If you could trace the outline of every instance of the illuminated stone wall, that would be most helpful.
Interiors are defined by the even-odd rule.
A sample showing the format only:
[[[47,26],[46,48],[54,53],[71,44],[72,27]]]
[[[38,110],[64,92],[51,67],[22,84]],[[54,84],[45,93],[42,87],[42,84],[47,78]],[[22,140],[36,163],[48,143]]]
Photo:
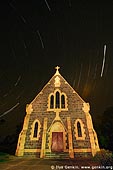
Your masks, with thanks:
[[[63,132],[63,142],[64,148],[63,152],[67,154],[68,153],[70,158],[85,156],[90,156],[95,154],[99,149],[98,140],[95,132],[93,128],[91,117],[89,113],[90,107],[89,109],[89,104],[86,103],[67,82],[60,74],[57,67],[57,70],[55,74],[36,97],[26,108],[26,116],[24,122],[23,128],[19,136],[16,153],[17,156],[31,156],[43,158],[46,157],[46,154],[52,154],[51,148],[52,140],[52,132],[56,131]],[[65,100],[65,108],[61,108],[61,104],[59,108],[55,108],[56,93],[58,90],[60,97],[64,94]],[[38,123],[38,129],[37,136],[33,137],[35,121],[39,122]],[[78,136],[77,131],[77,122],[81,122],[80,123],[82,134],[82,136]],[[51,95],[55,96],[54,97],[54,107],[52,108],[50,107]],[[55,125],[57,126],[55,130]]]

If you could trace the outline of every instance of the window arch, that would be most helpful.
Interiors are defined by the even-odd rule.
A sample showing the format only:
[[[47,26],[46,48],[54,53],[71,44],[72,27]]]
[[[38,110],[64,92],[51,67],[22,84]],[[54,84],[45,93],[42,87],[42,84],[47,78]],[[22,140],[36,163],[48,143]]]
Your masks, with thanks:
[[[38,122],[36,122],[34,128],[34,132],[33,137],[37,137],[38,131]]]
[[[65,108],[65,96],[63,95],[61,95],[61,108]]]
[[[74,127],[74,129],[76,140],[85,140],[86,135],[85,132],[84,124],[81,119],[77,119],[74,124],[75,129]]]
[[[57,90],[56,95],[56,108],[60,108],[60,94]]]
[[[40,122],[37,118],[36,120],[34,120],[33,124],[31,126],[31,132],[30,139],[33,140],[38,140],[40,136],[39,133],[40,135],[40,130],[41,126]]]
[[[78,137],[82,137],[82,134],[80,122],[78,120],[77,125]]]
[[[54,92],[49,94],[48,99],[48,107],[47,111],[52,111],[53,109],[68,110],[67,95],[63,92],[62,92],[58,89],[57,88]]]
[[[52,94],[50,97],[50,107],[51,109],[54,108],[54,96]]]

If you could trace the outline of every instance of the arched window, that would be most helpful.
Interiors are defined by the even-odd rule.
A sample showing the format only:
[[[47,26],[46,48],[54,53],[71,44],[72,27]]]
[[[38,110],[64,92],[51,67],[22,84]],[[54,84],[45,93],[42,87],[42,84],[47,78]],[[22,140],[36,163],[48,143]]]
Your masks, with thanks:
[[[82,137],[82,134],[80,122],[77,122],[77,125],[78,137]]]
[[[85,131],[84,124],[81,119],[77,119],[77,121],[76,119],[74,125],[75,129],[74,127],[75,136],[76,140],[85,140],[86,135]]]
[[[65,108],[65,96],[63,94],[61,97],[61,108]]]
[[[37,119],[35,119],[31,126],[31,131],[30,138],[31,140],[35,140],[35,141],[39,140],[40,136],[40,132],[41,128],[40,130],[41,126],[40,121]]]
[[[54,97],[55,96],[51,95],[50,100],[50,107],[51,109],[54,108]]]
[[[34,132],[33,137],[36,138],[38,133],[38,122],[36,122],[34,128]]]
[[[63,111],[68,110],[68,108],[67,95],[63,92],[62,92],[58,89],[55,90],[55,91],[49,94],[48,99],[48,100],[47,104],[48,102],[47,106],[47,108],[48,106],[47,111],[53,111],[55,109],[61,109]]]
[[[56,108],[60,108],[60,95],[58,91],[56,93]]]

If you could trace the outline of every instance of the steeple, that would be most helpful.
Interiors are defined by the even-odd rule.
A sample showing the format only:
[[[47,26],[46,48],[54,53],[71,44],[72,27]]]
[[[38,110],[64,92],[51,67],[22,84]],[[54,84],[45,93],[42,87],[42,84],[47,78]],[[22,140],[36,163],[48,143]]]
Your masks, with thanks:
[[[55,67],[56,71],[55,75],[59,75],[60,74],[59,71],[60,68],[61,67],[57,66]]]

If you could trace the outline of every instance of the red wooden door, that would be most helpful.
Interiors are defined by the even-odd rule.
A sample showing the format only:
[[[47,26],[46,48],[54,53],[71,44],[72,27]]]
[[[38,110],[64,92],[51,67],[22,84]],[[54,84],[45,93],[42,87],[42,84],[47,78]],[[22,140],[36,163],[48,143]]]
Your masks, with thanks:
[[[52,132],[52,151],[55,152],[62,152],[63,150],[63,132]]]

